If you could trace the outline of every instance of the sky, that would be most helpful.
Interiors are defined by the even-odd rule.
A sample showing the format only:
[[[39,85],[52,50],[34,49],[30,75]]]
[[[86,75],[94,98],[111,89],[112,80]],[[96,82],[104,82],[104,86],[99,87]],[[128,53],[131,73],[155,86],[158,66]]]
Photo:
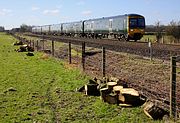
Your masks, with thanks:
[[[37,25],[56,24],[66,22],[70,22],[77,21],[94,18],[98,18],[111,16],[129,14],[133,13],[140,14],[144,16],[146,20],[146,25],[154,25],[159,20],[161,24],[165,25],[169,24],[172,20],[176,21],[180,21],[180,0],[0,0],[0,26],[4,26],[6,30],[7,29],[16,28],[23,24],[32,25]]]

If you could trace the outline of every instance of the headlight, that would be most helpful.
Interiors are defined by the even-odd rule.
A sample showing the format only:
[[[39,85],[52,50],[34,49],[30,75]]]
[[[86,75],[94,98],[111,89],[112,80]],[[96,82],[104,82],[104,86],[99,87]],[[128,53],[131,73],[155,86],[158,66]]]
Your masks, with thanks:
[[[135,30],[131,29],[130,32],[131,30],[131,32]]]

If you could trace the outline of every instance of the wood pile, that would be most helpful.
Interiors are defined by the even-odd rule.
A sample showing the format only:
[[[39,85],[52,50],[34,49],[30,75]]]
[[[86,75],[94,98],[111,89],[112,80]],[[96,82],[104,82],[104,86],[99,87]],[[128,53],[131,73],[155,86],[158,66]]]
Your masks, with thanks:
[[[128,86],[126,82],[122,80],[112,77],[111,78],[107,78],[99,79],[94,78],[93,80],[89,80],[88,84],[85,85],[76,91],[83,92],[87,95],[92,96],[100,96],[100,99],[104,102],[111,104],[114,104],[125,107],[140,106],[142,106],[143,104],[144,109],[144,113],[149,117],[156,120],[157,119],[162,119],[163,117],[164,116],[168,114],[168,112],[162,108],[161,108],[154,103],[147,101],[147,98],[139,93],[138,91],[132,88],[128,88]]]
[[[19,47],[20,48],[15,51],[19,52],[34,52],[34,48],[25,44],[23,45],[22,45]]]

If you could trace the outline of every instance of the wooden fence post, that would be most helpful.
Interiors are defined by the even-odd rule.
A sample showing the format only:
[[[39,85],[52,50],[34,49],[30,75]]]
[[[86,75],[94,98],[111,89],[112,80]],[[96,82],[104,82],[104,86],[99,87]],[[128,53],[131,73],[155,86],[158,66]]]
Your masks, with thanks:
[[[42,40],[43,46],[43,52],[45,48],[44,47],[44,39]]]
[[[82,42],[82,68],[84,72],[85,69],[85,42]]]
[[[171,73],[170,78],[170,88],[171,86],[170,91],[170,115],[172,118],[176,118],[176,57],[172,56],[174,57],[171,57],[171,71],[170,75]]]
[[[54,40],[52,40],[52,54],[54,57]]]
[[[35,41],[33,39],[33,47],[35,51]]]
[[[102,76],[105,77],[105,66],[106,60],[105,51],[105,47],[102,47]]]
[[[32,45],[32,41],[30,39],[30,48]]]
[[[152,44],[151,39],[150,41],[148,37],[148,44],[150,56],[150,61],[152,61]]]
[[[43,44],[43,52],[45,49],[44,41],[45,42],[44,34],[42,38]]]
[[[39,48],[38,44],[39,46],[38,42],[39,44],[38,39],[36,43],[37,49],[38,52],[38,46]]]
[[[71,58],[71,42],[69,42],[69,47],[68,52],[69,50],[68,55],[69,53],[68,57],[69,55],[69,64],[71,64],[72,63]]]

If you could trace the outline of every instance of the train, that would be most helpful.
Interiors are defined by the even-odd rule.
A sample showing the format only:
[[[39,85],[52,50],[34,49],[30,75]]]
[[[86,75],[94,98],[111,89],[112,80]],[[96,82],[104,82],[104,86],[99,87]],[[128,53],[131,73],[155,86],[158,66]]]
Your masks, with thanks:
[[[123,39],[128,40],[126,41],[132,40],[136,41],[141,39],[143,36],[145,32],[145,17],[141,15],[137,14],[127,14],[123,15],[119,15],[117,16],[105,17],[99,18],[86,20],[73,22],[64,23],[48,25],[38,26],[33,27],[32,29],[32,33],[47,35],[51,34],[52,35],[61,35],[77,37],[96,38],[114,38],[119,40]]]

